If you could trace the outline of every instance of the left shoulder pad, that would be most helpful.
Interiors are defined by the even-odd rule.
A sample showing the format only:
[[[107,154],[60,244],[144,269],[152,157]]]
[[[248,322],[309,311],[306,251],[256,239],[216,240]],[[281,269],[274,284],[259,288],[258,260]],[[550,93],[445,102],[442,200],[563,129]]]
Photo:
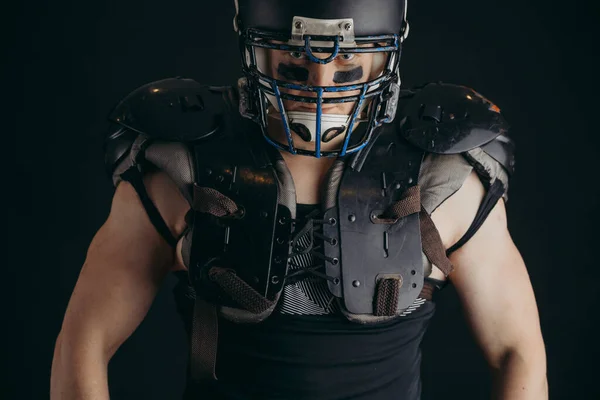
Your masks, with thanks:
[[[481,95],[468,87],[453,84],[431,83],[415,90],[410,90],[400,95],[400,134],[415,146],[432,153],[445,154],[462,153],[481,146],[490,142],[498,136],[507,134],[508,124],[502,116],[498,107]]]
[[[113,109],[108,118],[112,122],[137,132],[145,134],[152,138],[173,141],[187,142],[202,139],[212,135],[218,131],[221,126],[224,115],[227,111],[227,104],[224,93],[231,88],[225,87],[214,87],[203,85],[191,79],[177,78],[168,78],[141,86],[129,94]]]

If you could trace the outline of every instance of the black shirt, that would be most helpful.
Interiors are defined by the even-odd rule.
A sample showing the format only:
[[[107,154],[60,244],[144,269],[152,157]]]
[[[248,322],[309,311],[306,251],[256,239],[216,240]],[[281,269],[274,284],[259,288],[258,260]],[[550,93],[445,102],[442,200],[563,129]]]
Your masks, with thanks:
[[[315,277],[292,283],[293,288],[283,292],[287,297],[265,321],[257,324],[236,324],[219,317],[219,336],[216,371],[218,381],[208,382],[197,388],[188,387],[187,398],[202,399],[298,399],[324,400],[328,399],[415,400],[420,398],[420,343],[435,308],[433,303],[420,301],[413,311],[393,320],[378,325],[363,325],[347,321],[336,306],[327,307],[320,299],[326,297],[326,286]],[[318,206],[298,206],[296,221],[300,221]],[[309,304],[313,302],[321,307],[292,307],[294,303]],[[301,228],[303,224],[297,223],[297,229]],[[305,264],[313,261],[304,259]]]

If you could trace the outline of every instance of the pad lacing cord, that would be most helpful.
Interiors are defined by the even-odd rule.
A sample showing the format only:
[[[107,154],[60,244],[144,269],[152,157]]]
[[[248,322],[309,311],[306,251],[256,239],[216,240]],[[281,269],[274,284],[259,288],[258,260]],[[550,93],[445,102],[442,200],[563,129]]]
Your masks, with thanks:
[[[339,259],[328,257],[324,253],[317,251],[323,247],[314,245],[315,237],[324,241],[332,245],[336,245],[338,241],[334,238],[330,238],[317,231],[315,225],[321,226],[326,224],[335,225],[335,219],[324,220],[315,218],[319,213],[319,209],[315,209],[308,214],[304,219],[291,219],[295,223],[305,221],[305,225],[294,235],[291,241],[291,245],[292,249],[289,256],[289,265],[298,269],[289,273],[284,276],[284,285],[292,283],[304,278],[307,275],[315,276],[337,284],[339,283],[339,279],[325,274],[318,271],[324,265],[320,264],[315,264],[307,266],[303,266],[296,264],[292,261],[297,256],[309,254],[319,259],[334,265],[338,265]],[[309,233],[309,244],[303,248],[299,244],[300,239]]]

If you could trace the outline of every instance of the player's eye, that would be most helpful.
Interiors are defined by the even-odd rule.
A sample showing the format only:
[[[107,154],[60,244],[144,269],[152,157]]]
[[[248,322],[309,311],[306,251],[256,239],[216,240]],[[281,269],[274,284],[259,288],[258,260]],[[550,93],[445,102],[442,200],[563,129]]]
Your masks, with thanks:
[[[340,59],[345,61],[352,60],[355,56],[355,54],[351,53],[345,53],[338,56],[338,57],[342,58]]]
[[[304,58],[304,56],[302,52],[290,52],[290,56],[295,59],[300,59]]]

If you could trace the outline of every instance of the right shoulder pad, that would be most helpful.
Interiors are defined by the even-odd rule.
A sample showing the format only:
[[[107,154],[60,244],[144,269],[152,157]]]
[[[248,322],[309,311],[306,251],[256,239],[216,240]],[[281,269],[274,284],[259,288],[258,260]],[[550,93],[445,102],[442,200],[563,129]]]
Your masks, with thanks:
[[[227,100],[233,88],[227,87],[214,87],[203,85],[193,80],[178,77],[166,79],[149,83],[138,88],[125,97],[113,110],[109,115],[109,120],[124,127],[139,133],[143,133],[151,138],[169,141],[188,142],[203,139],[213,135],[219,131],[227,111]]]
[[[506,135],[508,130],[508,124],[500,113],[500,109],[490,101],[474,90],[465,86],[442,83],[431,83],[412,91],[408,91],[401,99],[399,107],[401,116],[399,124],[401,134],[412,144],[428,152],[442,154],[453,154],[462,153],[484,145],[490,142],[500,135]]]

